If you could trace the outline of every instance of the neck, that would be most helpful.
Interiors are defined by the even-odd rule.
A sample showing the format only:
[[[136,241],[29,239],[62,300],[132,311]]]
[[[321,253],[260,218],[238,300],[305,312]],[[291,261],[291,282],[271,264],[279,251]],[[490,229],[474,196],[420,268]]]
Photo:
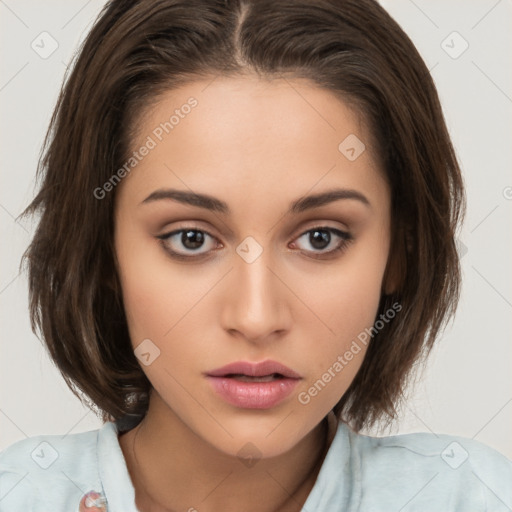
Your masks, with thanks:
[[[331,429],[328,437],[328,423],[326,418],[290,450],[278,456],[260,459],[253,465],[242,463],[240,458],[220,451],[197,435],[174,414],[156,393],[152,393],[148,413],[138,426],[120,436],[119,440],[135,490],[137,508],[142,512],[160,512],[168,510],[200,510],[204,512],[228,511],[261,512],[293,512],[300,511],[313,486],[335,432]]]

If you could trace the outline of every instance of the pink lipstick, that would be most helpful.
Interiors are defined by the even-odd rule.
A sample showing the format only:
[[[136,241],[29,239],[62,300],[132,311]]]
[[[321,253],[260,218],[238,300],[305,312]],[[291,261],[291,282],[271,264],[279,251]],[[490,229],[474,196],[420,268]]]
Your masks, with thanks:
[[[237,407],[255,409],[267,409],[275,406],[288,397],[302,378],[299,374],[278,362],[269,360],[258,363],[254,363],[243,361],[232,363],[206,373],[206,377],[214,389],[225,401]]]

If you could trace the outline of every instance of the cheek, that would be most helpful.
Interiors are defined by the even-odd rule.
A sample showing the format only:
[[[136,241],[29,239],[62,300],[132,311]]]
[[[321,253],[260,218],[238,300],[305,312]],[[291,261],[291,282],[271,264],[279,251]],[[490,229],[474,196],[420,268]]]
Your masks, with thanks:
[[[329,279],[317,280],[318,286],[313,287],[311,281],[307,282],[308,290],[304,289],[301,293],[307,293],[308,304],[316,315],[308,315],[311,319],[308,326],[301,325],[310,333],[308,337],[314,343],[308,343],[304,357],[308,362],[309,369],[308,378],[298,397],[299,403],[305,405],[309,404],[314,408],[333,407],[345,392],[357,373],[364,359],[372,334],[381,296],[382,279],[386,262],[386,244],[376,243],[375,250],[355,251],[344,260],[337,272],[331,272]]]
[[[307,318],[311,330],[316,326],[319,338],[324,340],[329,347],[336,346],[341,349],[350,340],[358,336],[364,329],[372,326],[377,313],[381,296],[382,280],[387,259],[385,247],[379,246],[377,250],[371,250],[361,244],[357,250],[348,253],[340,259],[340,263],[333,267],[319,273],[313,278],[309,277],[296,280],[295,289],[298,295],[306,298],[308,307],[313,314],[302,316],[301,321]]]
[[[179,269],[171,262],[158,241],[148,234],[129,230],[129,222],[120,223],[116,235],[116,248],[119,264],[119,273],[125,310],[132,342],[135,347],[143,339],[148,338],[162,343],[171,336],[174,326],[187,321],[187,313],[200,298],[205,295],[211,285],[207,276],[203,279],[197,279],[197,269],[194,274],[193,268],[184,266]]]
[[[381,283],[378,277],[373,275],[372,271],[357,272],[354,268],[349,274],[342,274],[337,278],[332,278],[321,287],[316,294],[317,298],[310,303],[323,323],[324,337],[330,340],[330,342],[355,337],[364,328],[372,325],[378,308],[381,294]],[[307,296],[311,298],[311,290]]]
[[[130,331],[134,345],[139,338],[149,338],[164,343],[193,319],[196,323],[198,318],[194,316],[194,307],[213,285],[207,277],[199,280],[188,275],[186,271],[171,273],[169,265],[163,266],[149,259],[144,263],[145,258],[132,257],[125,267],[126,278],[123,282],[123,294]]]
[[[319,414],[325,414],[341,399],[355,377],[363,362],[371,338],[370,333],[376,316],[380,296],[379,287],[369,279],[367,287],[360,280],[353,278],[341,280],[345,286],[343,292],[331,290],[325,292],[330,299],[325,301],[322,309],[327,327],[317,324],[309,329],[310,334],[306,337],[315,342],[307,344],[303,353],[303,360],[308,362],[308,372],[307,377],[297,396],[298,403]],[[317,334],[319,328],[325,332],[322,336]]]

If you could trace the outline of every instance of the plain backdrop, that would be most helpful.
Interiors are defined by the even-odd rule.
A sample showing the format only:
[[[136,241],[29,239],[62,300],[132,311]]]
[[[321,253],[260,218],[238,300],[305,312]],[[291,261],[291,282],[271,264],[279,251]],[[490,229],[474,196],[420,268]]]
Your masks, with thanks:
[[[458,238],[464,278],[461,301],[455,319],[440,337],[424,373],[414,388],[398,422],[386,435],[416,432],[448,433],[478,440],[498,450],[512,460],[512,288],[511,284],[512,264],[511,218],[512,202],[511,150],[512,100],[512,2],[508,0],[383,0],[383,5],[410,36],[422,55],[437,85],[447,121],[463,170],[468,200],[467,218]],[[67,65],[105,2],[101,0],[46,0],[0,0],[1,65],[0,70],[1,169],[0,202],[1,256],[0,279],[0,449],[28,436],[75,433],[99,428],[102,422],[72,394],[30,328],[28,312],[26,275],[18,273],[20,258],[30,240],[35,224],[15,221],[34,195],[35,172],[41,146]],[[376,435],[376,430],[362,433]]]

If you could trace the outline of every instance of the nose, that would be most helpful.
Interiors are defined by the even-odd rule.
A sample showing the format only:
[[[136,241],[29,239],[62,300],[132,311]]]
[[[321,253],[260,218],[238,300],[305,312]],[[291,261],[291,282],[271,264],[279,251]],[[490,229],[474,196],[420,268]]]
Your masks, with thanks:
[[[286,280],[280,275],[270,257],[269,252],[264,250],[256,260],[249,262],[235,253],[234,258],[234,267],[230,273],[227,285],[224,290],[221,315],[222,327],[233,336],[244,338],[253,343],[265,343],[271,341],[275,341],[276,337],[281,336],[291,328],[292,318],[289,301],[293,295],[287,286]]]

